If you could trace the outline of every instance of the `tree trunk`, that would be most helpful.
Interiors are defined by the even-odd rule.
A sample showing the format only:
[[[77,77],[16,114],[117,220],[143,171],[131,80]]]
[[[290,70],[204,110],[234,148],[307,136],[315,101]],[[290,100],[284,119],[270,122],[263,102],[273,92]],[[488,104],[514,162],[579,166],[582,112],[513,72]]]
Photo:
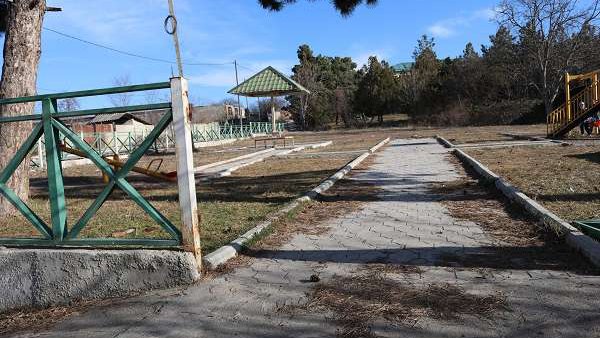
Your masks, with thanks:
[[[43,18],[46,7],[45,0],[15,0],[9,3],[4,48],[4,60],[0,82],[0,98],[8,98],[35,95],[38,66],[41,52],[41,33]],[[0,168],[4,169],[6,165],[31,131],[32,127],[31,121],[16,123],[0,124]],[[6,184],[22,199],[27,202],[29,192],[29,161],[27,157]],[[12,116],[33,114],[34,103],[0,106],[0,116]],[[14,213],[16,211],[6,199],[0,197],[0,214]]]

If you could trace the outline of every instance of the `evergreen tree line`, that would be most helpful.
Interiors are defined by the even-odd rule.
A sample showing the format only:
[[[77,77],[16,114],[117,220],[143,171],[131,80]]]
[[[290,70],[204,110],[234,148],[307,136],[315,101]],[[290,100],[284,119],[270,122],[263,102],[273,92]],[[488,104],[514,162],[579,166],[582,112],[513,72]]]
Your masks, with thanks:
[[[561,85],[565,72],[580,73],[600,68],[600,33],[597,27],[588,23],[574,34],[564,31],[551,37],[545,36],[533,23],[524,25],[518,30],[511,30],[500,24],[495,34],[491,35],[489,44],[481,46],[478,51],[470,42],[466,45],[462,54],[454,58],[439,59],[436,53],[434,39],[423,35],[418,41],[413,54],[413,65],[407,70],[398,72],[386,61],[371,57],[360,70],[351,58],[316,55],[306,44],[298,48],[298,64],[294,66],[292,78],[307,88],[312,93],[304,97],[288,97],[289,107],[297,123],[307,129],[326,129],[334,123],[352,127],[359,127],[375,123],[383,123],[383,115],[404,113],[409,115],[413,123],[436,125],[475,125],[544,122],[547,113],[562,102]]]

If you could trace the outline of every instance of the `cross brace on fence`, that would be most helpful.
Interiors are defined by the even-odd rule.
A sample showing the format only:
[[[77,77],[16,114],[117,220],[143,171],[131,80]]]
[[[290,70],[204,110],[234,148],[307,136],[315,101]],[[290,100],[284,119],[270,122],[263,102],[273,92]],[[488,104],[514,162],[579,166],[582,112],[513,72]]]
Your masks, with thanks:
[[[184,78],[174,78],[168,82],[33,96],[0,100],[0,104],[16,104],[30,102],[42,102],[42,114],[0,118],[0,123],[6,123],[22,121],[38,121],[32,131],[0,174],[0,192],[37,230],[41,236],[36,238],[0,238],[0,245],[25,246],[91,246],[95,247],[116,246],[165,247],[183,248],[194,253],[200,263],[200,245],[193,164],[187,83]],[[129,143],[131,153],[124,165],[117,169],[113,169],[96,149],[91,146],[64,123],[60,118],[147,110],[166,109],[166,113],[143,141],[135,143],[136,149]],[[163,215],[126,180],[127,175],[171,123],[174,123],[179,197],[182,224],[180,230]],[[116,187],[123,191],[169,235],[170,239],[151,239],[81,238],[79,235]],[[110,180],[84,213],[70,228],[67,224],[67,211],[61,161],[61,145],[67,141],[79,151],[85,154]],[[43,139],[46,161],[50,210],[50,225],[46,224],[19,196],[7,186],[8,180],[37,144],[39,139]],[[161,89],[171,88],[171,102],[155,104],[85,110],[69,112],[58,112],[57,105],[58,99]]]

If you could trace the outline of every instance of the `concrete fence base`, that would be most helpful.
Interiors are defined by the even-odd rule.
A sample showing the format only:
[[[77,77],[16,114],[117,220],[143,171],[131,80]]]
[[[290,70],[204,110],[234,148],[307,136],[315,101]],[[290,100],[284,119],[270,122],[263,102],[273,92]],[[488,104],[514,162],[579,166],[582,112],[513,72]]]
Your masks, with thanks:
[[[154,289],[173,287],[192,283],[200,278],[195,259],[191,253],[175,251],[155,250],[93,250],[71,249],[16,249],[0,248],[0,312],[31,307],[43,307],[68,304],[74,301],[120,297]]]

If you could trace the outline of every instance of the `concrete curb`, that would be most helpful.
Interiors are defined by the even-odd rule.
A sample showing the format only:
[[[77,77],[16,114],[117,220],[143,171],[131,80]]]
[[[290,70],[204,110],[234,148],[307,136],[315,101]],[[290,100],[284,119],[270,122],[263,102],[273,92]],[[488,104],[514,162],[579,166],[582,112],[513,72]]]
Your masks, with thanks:
[[[228,244],[221,247],[203,257],[203,266],[209,270],[214,270],[231,259],[237,256],[239,252],[243,250],[246,244],[257,236],[264,232],[274,222],[301,204],[297,199],[285,205],[285,206],[281,209],[274,213],[266,220],[262,222],[239,237]]]
[[[240,164],[227,169],[209,176],[202,177],[196,180],[204,181],[208,181],[217,178],[231,176],[232,173],[240,169],[263,161],[272,156],[264,156],[256,159],[252,161]],[[287,155],[291,153],[296,152],[302,151],[308,148],[313,149],[330,145],[333,141],[330,141],[317,144],[307,145],[296,147],[277,155],[280,156]],[[272,152],[276,150],[276,148],[271,148],[264,151],[256,152],[248,155],[262,155],[266,153]],[[244,155],[235,159],[240,160],[253,157]],[[229,162],[222,163],[220,164],[224,164],[235,161],[229,160],[225,160]]]
[[[321,148],[329,146],[334,143],[332,142],[334,141],[328,141],[316,144],[311,144],[299,146],[284,152],[275,155],[278,156],[285,156],[290,154],[296,152],[302,151],[308,149],[314,149]]]
[[[528,213],[538,219],[541,223],[557,232],[560,235],[565,236],[566,243],[573,248],[580,252],[590,260],[595,266],[600,266],[600,243],[585,235],[573,226],[545,208],[533,200],[479,162],[459,149],[452,150],[456,156],[471,167],[488,182],[493,183],[497,189],[501,191],[507,198],[523,207]]]
[[[568,145],[570,143],[559,140],[551,139],[542,137],[523,135],[519,134],[507,133],[501,133],[501,136],[502,135],[510,137],[517,139],[523,139],[535,141],[547,141],[564,145]]]
[[[307,202],[313,199],[321,193],[329,189],[339,180],[349,173],[352,169],[356,167],[377,150],[390,141],[389,137],[356,158],[326,180],[303,196],[296,199],[288,203],[281,209],[276,212],[266,220],[262,222],[255,227],[228,244],[208,254],[203,257],[203,264],[208,270],[213,270],[225,263],[229,260],[237,256],[239,252],[243,250],[245,244],[253,239],[271,226],[271,224],[298,206],[302,203]]]
[[[195,148],[203,148],[216,146],[230,144],[240,140],[244,140],[247,138],[232,138],[234,139],[229,139],[213,141],[195,142],[194,145]],[[170,148],[173,149],[175,148]]]
[[[298,199],[303,202],[308,201],[315,198],[320,194],[325,191],[331,188],[337,181],[341,179],[346,175],[353,169],[361,163],[372,154],[391,140],[389,137],[370,148],[367,152],[362,154],[349,163],[333,175],[324,181],[318,186],[313,189],[304,196]]]
[[[214,175],[208,177],[209,179],[214,178],[230,176],[233,172],[245,167],[261,162],[262,162],[267,158],[272,156],[266,156],[264,157],[260,157],[254,160],[235,166],[232,167],[224,171],[218,173]]]
[[[455,148],[455,145],[449,141],[442,137],[438,135],[435,136],[435,137],[438,142],[446,148]]]
[[[252,157],[266,153],[271,152],[275,150],[275,148],[271,148],[263,150],[243,155],[233,158],[216,162],[201,166],[194,168],[194,172],[196,172],[211,168],[217,166],[237,161]]]

